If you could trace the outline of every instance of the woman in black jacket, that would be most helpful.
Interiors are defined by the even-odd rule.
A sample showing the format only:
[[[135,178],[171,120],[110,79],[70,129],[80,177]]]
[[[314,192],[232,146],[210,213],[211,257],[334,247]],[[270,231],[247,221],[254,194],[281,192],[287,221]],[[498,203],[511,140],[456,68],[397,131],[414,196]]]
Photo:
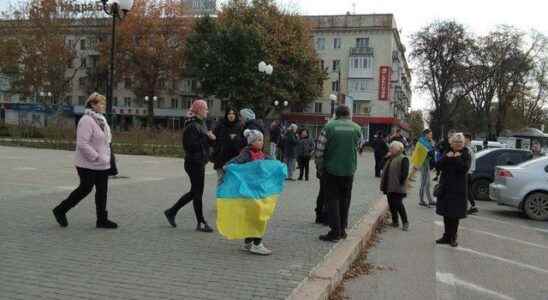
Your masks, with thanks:
[[[205,165],[207,164],[209,156],[209,144],[210,140],[215,140],[215,135],[207,130],[205,122],[208,112],[207,102],[201,99],[193,102],[190,111],[190,117],[185,123],[183,133],[183,146],[185,154],[185,159],[184,166],[186,173],[190,176],[191,186],[190,191],[182,196],[172,207],[164,212],[165,215],[170,225],[176,228],[175,218],[178,211],[184,206],[191,201],[193,202],[197,224],[196,230],[204,232],[213,232],[213,230],[204,219],[202,207],[202,199],[204,190],[205,170]]]
[[[241,138],[242,126],[237,117],[237,110],[229,108],[225,113],[225,117],[217,126],[214,131],[214,134],[216,138],[213,157],[214,161],[214,168],[217,172],[219,179],[222,175],[224,165],[233,158],[239,155],[241,150],[241,146],[243,142]]]
[[[465,141],[463,133],[456,133],[450,137],[450,149],[444,154],[442,158],[437,164],[437,168],[441,171],[441,175],[439,189],[436,193],[438,197],[436,207],[436,213],[444,217],[445,232],[442,238],[436,241],[437,244],[449,244],[453,247],[458,246],[457,239],[457,233],[459,224],[459,220],[466,217],[467,203],[467,183],[466,178],[471,162],[471,156],[464,144]]]

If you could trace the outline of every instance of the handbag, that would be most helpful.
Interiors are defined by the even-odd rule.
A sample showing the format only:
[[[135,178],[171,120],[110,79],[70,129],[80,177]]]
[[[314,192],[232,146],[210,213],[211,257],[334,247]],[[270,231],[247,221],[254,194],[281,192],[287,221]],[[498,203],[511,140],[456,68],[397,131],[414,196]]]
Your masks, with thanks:
[[[116,159],[112,150],[112,145],[110,145],[110,150],[111,148],[110,155],[110,167],[107,171],[107,174],[110,176],[115,176],[119,173],[117,168]]]
[[[439,198],[443,195],[443,192],[442,185],[438,183],[434,187],[433,193],[434,197]]]

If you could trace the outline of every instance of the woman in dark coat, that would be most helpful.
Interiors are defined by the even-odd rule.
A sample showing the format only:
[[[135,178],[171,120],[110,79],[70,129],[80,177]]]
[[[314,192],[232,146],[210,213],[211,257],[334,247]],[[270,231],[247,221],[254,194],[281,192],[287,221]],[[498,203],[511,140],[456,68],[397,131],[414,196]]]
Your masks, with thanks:
[[[287,165],[288,169],[288,176],[287,180],[294,181],[293,174],[295,167],[295,163],[297,156],[297,152],[298,138],[296,134],[298,128],[296,124],[291,124],[288,129],[285,139],[284,146],[284,160]]]
[[[237,110],[229,108],[225,113],[225,117],[217,126],[214,131],[214,134],[216,138],[213,156],[214,164],[214,169],[218,171],[219,178],[222,174],[223,166],[229,161],[240,154],[241,146],[243,142],[241,138],[242,126],[237,117]]]
[[[457,239],[457,233],[459,224],[459,220],[466,217],[467,203],[467,183],[466,178],[471,162],[471,156],[464,144],[465,141],[463,133],[456,133],[450,137],[450,149],[444,154],[442,158],[436,165],[441,172],[440,185],[437,195],[436,213],[444,217],[445,232],[442,238],[436,241],[437,244],[449,244],[453,247],[458,246]]]
[[[409,224],[405,207],[403,201],[407,194],[407,188],[406,183],[409,173],[409,159],[403,154],[404,146],[400,141],[393,141],[389,146],[390,156],[383,169],[380,188],[383,193],[387,195],[387,198],[392,217],[392,227],[399,227],[399,217],[401,217],[403,225],[402,230],[407,231],[409,227]]]

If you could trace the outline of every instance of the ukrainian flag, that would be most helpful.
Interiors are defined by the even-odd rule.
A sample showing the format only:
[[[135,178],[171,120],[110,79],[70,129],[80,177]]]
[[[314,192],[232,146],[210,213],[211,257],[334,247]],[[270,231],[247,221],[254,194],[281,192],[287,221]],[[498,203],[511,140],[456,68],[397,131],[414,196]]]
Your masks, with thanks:
[[[283,190],[287,173],[287,166],[276,160],[257,160],[252,162],[241,164],[231,164],[226,168],[222,183],[217,190],[217,223],[218,231],[228,239],[241,239],[249,237],[262,237],[265,233],[268,221],[272,216],[277,203],[278,196]]]
[[[411,158],[411,162],[412,166],[418,169],[422,166],[429,152],[433,150],[433,147],[431,143],[425,136],[421,136],[418,141],[412,154]]]

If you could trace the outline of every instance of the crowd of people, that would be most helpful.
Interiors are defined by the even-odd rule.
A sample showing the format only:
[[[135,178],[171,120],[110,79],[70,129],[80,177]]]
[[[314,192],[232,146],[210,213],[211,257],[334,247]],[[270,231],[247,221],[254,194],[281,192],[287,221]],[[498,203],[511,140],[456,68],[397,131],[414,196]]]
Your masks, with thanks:
[[[294,172],[298,166],[299,172],[298,180],[309,181],[310,160],[314,159],[317,177],[320,183],[315,210],[315,222],[330,226],[330,231],[318,238],[323,241],[336,242],[347,237],[348,218],[354,174],[357,168],[357,155],[363,148],[363,139],[360,126],[351,120],[349,108],[341,104],[335,111],[335,117],[326,124],[316,140],[304,129],[294,124],[283,125],[278,120],[271,123],[268,132],[270,137],[269,154],[264,152],[265,130],[257,120],[254,112],[248,108],[238,110],[231,108],[227,109],[224,118],[218,122],[214,128],[208,128],[206,122],[208,112],[207,101],[197,100],[192,103],[184,128],[182,142],[185,154],[184,169],[190,179],[191,189],[179,198],[164,214],[169,224],[176,228],[176,215],[187,203],[192,202],[195,214],[197,231],[209,233],[215,231],[204,218],[202,201],[204,190],[206,164],[211,161],[217,173],[219,186],[223,185],[223,179],[228,166],[263,160],[283,161],[284,171],[275,174],[287,174],[285,180],[295,181]],[[437,146],[433,140],[431,130],[426,129],[418,139],[410,156],[411,145],[398,129],[390,136],[378,131],[371,143],[374,153],[375,162],[374,175],[380,178],[380,189],[387,197],[394,227],[399,227],[400,218],[404,232],[409,229],[409,221],[403,200],[407,195],[411,182],[415,181],[415,173],[420,171],[419,205],[426,207],[435,206],[437,214],[443,216],[446,232],[436,243],[456,246],[459,220],[478,211],[469,188],[469,177],[475,166],[474,154],[470,135],[451,131]],[[112,174],[115,160],[111,150],[112,135],[104,114],[106,100],[104,96],[94,93],[87,100],[85,113],[78,123],[76,150],[74,163],[80,180],[79,186],[63,201],[52,210],[55,218],[62,227],[68,226],[66,214],[96,187],[95,199],[97,214],[97,228],[117,228],[117,224],[108,218],[107,205],[108,177]],[[270,255],[272,251],[264,246],[262,236],[245,236],[243,250],[262,255]],[[437,183],[432,194],[430,172],[436,172]],[[254,214],[253,210],[246,210],[245,214]]]

